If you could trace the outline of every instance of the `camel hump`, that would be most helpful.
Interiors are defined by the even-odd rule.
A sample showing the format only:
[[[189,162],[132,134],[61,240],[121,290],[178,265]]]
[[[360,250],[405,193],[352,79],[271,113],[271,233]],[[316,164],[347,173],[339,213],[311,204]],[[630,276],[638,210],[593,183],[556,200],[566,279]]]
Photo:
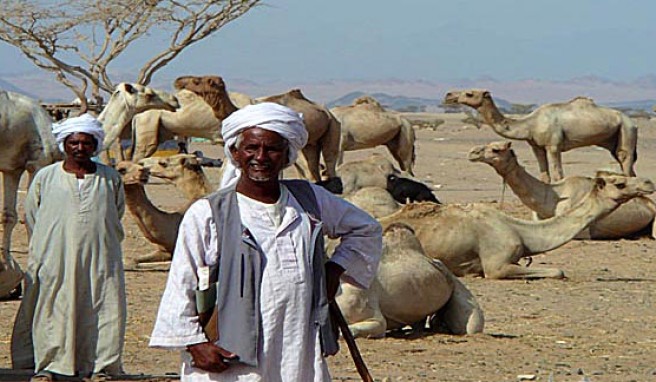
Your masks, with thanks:
[[[296,88],[295,89],[291,89],[288,93],[289,96],[296,99],[304,100],[309,101],[302,93],[300,89]]]
[[[355,106],[360,105],[368,105],[373,106],[382,110],[382,106],[377,100],[372,97],[368,95],[364,95],[357,98],[353,101],[353,105]]]
[[[592,98],[584,96],[577,96],[569,101],[570,104],[580,104],[591,105],[595,105],[594,101]]]

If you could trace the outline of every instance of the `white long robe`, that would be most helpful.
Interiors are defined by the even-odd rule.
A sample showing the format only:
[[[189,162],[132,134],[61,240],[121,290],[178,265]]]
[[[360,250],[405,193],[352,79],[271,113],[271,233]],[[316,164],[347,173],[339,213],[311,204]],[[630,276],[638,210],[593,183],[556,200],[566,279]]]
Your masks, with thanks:
[[[62,161],[42,169],[37,173],[30,187],[25,204],[26,218],[31,235],[24,297],[17,316],[12,337],[12,357],[14,368],[44,370],[63,375],[88,374],[102,371],[112,374],[121,373],[121,354],[124,340],[126,317],[126,299],[121,245],[124,235],[120,220],[124,212],[124,192],[119,173],[108,167],[98,163],[96,173],[86,175],[80,185],[75,175],[64,171]]]
[[[238,203],[243,224],[249,229],[264,252],[265,264],[262,278],[260,311],[262,330],[258,347],[258,368],[237,365],[220,374],[206,372],[191,367],[189,353],[182,352],[182,381],[255,381],[282,382],[329,381],[330,377],[321,351],[316,328],[311,324],[312,276],[308,249],[310,245],[310,221],[302,214],[302,208],[286,189],[281,195],[280,225],[276,227],[275,213],[270,212],[273,207],[264,205],[238,194]],[[215,227],[208,201],[202,198],[189,208],[181,225],[168,281],[149,346],[169,348],[183,348],[188,345],[208,341],[197,322],[193,295],[197,282],[194,266],[202,253],[207,265],[217,264],[218,257]],[[376,271],[381,249],[380,227],[377,222],[361,210],[317,187],[315,191],[321,210],[325,233],[332,237],[342,237],[342,242],[331,259],[346,268],[345,279],[364,287],[368,287]],[[352,227],[370,226],[370,237],[349,237]]]

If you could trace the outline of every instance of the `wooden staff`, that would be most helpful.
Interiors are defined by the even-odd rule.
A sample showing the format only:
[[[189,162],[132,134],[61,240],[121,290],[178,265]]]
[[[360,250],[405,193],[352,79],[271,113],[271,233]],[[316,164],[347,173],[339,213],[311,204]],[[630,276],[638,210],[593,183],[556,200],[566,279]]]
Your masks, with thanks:
[[[363,382],[375,382],[369,371],[360,353],[354,338],[348,326],[348,324],[343,316],[339,307],[335,301],[331,301],[329,305],[330,312],[336,321],[341,331],[357,370],[362,379]]]

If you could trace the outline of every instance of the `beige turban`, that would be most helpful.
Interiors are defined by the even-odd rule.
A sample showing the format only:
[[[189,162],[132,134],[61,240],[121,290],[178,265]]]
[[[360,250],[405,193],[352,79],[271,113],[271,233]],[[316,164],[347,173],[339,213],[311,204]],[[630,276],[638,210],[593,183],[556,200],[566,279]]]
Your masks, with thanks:
[[[64,152],[64,142],[67,137],[75,133],[85,133],[93,136],[96,141],[97,146],[94,155],[96,155],[101,151],[105,133],[100,122],[96,118],[89,114],[85,113],[77,117],[68,118],[60,123],[53,123],[52,130],[60,150],[60,151]]]
[[[224,149],[225,155],[229,160],[224,166],[220,189],[238,180],[239,172],[237,165],[231,155],[230,148],[235,144],[240,133],[249,128],[256,127],[278,133],[289,142],[289,156],[288,166],[296,161],[299,151],[307,144],[308,134],[302,119],[302,115],[287,107],[274,103],[265,102],[259,104],[249,105],[233,113],[227,118],[223,120],[221,133],[225,143]]]

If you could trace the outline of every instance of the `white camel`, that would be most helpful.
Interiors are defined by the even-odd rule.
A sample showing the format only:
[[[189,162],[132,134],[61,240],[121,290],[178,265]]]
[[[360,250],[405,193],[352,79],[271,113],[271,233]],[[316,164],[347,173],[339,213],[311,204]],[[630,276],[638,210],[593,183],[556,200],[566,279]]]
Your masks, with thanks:
[[[342,164],[344,151],[358,150],[375,147],[381,145],[385,145],[391,154],[399,164],[401,170],[406,171],[412,175],[415,158],[415,135],[411,123],[398,113],[385,110],[376,100],[369,96],[364,96],[355,100],[352,105],[336,107],[329,109],[341,123],[341,139],[339,159],[338,163]]]
[[[545,104],[523,118],[513,119],[504,116],[496,107],[489,91],[476,89],[460,91],[449,91],[444,98],[444,104],[462,104],[476,109],[482,116],[486,124],[490,125],[496,133],[506,138],[527,141],[531,147],[537,159],[540,171],[540,179],[546,183],[563,179],[561,153],[575,148],[594,145],[607,149],[619,163],[624,174],[628,176],[635,176],[634,165],[637,158],[636,148],[638,132],[636,124],[626,115],[616,110],[597,106],[591,99],[584,97],[577,97],[565,103]]]
[[[464,205],[439,205],[432,203],[422,203],[406,205],[396,213],[379,219],[383,227],[396,223],[406,223],[414,229],[427,255],[443,261],[449,269],[459,276],[471,274],[497,279],[508,278],[561,278],[565,276],[561,269],[533,269],[518,265],[519,259],[555,249],[568,242],[591,223],[611,212],[619,206],[634,197],[647,195],[654,192],[655,186],[651,181],[641,178],[612,175],[595,177],[595,186],[578,205],[558,216],[536,222],[517,219],[506,215],[494,207],[480,204]]]
[[[538,218],[544,219],[558,215],[578,204],[582,199],[595,185],[594,178],[579,176],[568,176],[557,182],[550,184],[544,183],[530,174],[519,164],[510,142],[494,142],[484,145],[474,147],[470,150],[469,157],[470,161],[486,163],[493,167],[525,205],[534,211]],[[576,238],[589,239],[614,239],[630,237],[645,233],[656,239],[656,225],[654,224],[656,215],[656,203],[648,197],[635,197],[606,216],[596,221],[580,233]]]
[[[19,184],[22,174],[27,170],[30,183],[35,172],[40,168],[63,158],[63,154],[58,150],[52,131],[52,121],[50,115],[37,101],[20,94],[0,90],[0,141],[2,145],[0,152],[0,172],[2,172],[2,185],[3,205],[0,220],[3,230],[2,243],[2,256],[0,256],[0,297],[5,297],[20,284],[22,273],[18,265],[10,254],[12,232],[18,220],[16,208]]]
[[[342,282],[341,292],[336,298],[352,333],[356,337],[384,337],[386,331],[417,324],[423,328],[427,318],[431,317],[431,327],[447,328],[451,334],[471,334],[483,332],[484,316],[474,296],[465,286],[441,261],[432,259],[425,255],[420,243],[409,226],[401,224],[393,224],[386,228],[383,239],[383,255],[375,278],[369,289],[364,289]]]
[[[120,83],[112,94],[107,104],[103,109],[98,119],[103,125],[106,135],[103,144],[106,155],[117,139],[131,139],[130,134],[125,135],[124,127],[130,124],[135,114],[151,110],[159,109],[172,111],[178,108],[179,104],[177,98],[169,93],[151,88],[143,85],[130,83]],[[119,143],[118,146],[118,159],[121,160],[125,159]]]

